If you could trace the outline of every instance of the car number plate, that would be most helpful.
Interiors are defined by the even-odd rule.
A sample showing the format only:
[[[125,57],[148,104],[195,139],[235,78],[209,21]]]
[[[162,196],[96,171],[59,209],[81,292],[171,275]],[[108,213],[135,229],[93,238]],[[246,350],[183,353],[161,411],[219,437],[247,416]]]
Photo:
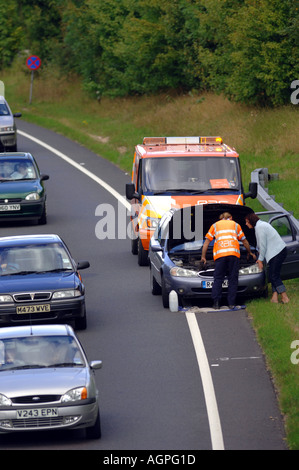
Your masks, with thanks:
[[[212,288],[213,284],[214,281],[203,281],[202,283],[202,287],[207,289]],[[228,281],[226,280],[224,280],[222,286],[223,287],[228,287]]]
[[[27,419],[45,417],[54,417],[58,416],[58,409],[56,408],[39,408],[35,409],[27,409],[17,410],[17,419]]]
[[[16,313],[19,314],[38,313],[50,312],[50,304],[45,304],[43,305],[37,305],[31,306],[33,305],[27,306],[17,306],[16,309]]]
[[[21,208],[20,204],[6,204],[4,205],[0,205],[0,212],[11,211],[19,211]]]

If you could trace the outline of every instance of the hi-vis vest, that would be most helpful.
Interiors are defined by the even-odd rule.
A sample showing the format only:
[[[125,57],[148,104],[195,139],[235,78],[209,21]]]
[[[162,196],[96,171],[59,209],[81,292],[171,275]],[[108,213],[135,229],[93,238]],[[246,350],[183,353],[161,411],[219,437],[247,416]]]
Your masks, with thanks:
[[[208,233],[206,234],[206,238],[208,238],[211,242],[215,237],[215,241],[213,249],[213,254],[214,260],[224,256],[236,256],[240,258],[240,251],[239,244],[238,240],[246,239],[240,225],[235,222],[231,220],[220,220],[211,226]]]

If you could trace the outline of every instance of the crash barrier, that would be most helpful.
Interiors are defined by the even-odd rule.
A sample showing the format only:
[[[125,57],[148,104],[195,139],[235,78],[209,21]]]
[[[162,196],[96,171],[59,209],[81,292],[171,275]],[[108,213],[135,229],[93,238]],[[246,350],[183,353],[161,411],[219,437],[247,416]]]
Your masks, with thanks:
[[[284,214],[289,215],[296,228],[298,237],[299,235],[299,222],[294,216],[292,212],[287,210],[283,208],[283,204],[275,202],[275,196],[268,194],[267,184],[269,180],[275,180],[279,179],[279,175],[277,173],[269,174],[267,168],[260,168],[251,172],[251,182],[256,182],[258,186],[257,197],[259,201],[263,206],[263,207],[269,211],[278,211]]]

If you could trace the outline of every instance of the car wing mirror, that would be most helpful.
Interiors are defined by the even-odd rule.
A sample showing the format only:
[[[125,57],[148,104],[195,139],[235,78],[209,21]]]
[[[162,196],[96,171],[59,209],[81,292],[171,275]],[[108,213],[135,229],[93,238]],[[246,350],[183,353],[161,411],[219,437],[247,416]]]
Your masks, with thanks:
[[[102,368],[102,361],[100,360],[94,360],[89,363],[90,368],[94,370],[97,370]]]
[[[21,117],[23,115],[19,112],[15,113],[12,115],[17,118]]]
[[[85,269],[90,267],[90,263],[87,261],[79,261],[77,264],[77,269]]]
[[[48,180],[49,179],[49,175],[42,175],[44,174],[40,175],[40,180],[43,181]]]

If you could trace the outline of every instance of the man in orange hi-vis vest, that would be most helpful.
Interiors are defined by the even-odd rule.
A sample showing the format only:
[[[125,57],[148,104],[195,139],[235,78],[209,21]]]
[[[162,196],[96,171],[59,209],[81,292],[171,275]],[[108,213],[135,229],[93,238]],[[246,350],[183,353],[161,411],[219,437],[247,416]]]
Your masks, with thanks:
[[[245,236],[241,227],[238,223],[234,222],[230,213],[226,212],[219,216],[220,220],[213,224],[206,235],[206,239],[203,246],[201,261],[206,262],[206,255],[209,244],[215,238],[213,250],[213,257],[215,261],[214,280],[212,290],[213,308],[219,310],[222,293],[222,286],[226,273],[228,278],[228,288],[227,297],[229,308],[234,308],[237,294],[240,250],[239,243],[241,240],[247,251],[248,255],[256,259],[255,255],[251,253],[249,244]]]

